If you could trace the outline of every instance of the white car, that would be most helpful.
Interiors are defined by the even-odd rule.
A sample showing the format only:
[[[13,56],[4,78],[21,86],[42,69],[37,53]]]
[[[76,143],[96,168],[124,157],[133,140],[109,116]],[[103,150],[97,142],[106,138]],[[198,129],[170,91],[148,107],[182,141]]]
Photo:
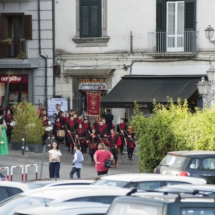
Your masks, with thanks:
[[[0,202],[10,197],[18,194],[29,190],[28,186],[22,183],[16,182],[4,181],[0,181]]]
[[[88,185],[92,184],[95,180],[64,180],[62,181],[57,181],[52,183],[48,183],[50,184],[43,186],[45,187],[60,186],[66,186],[79,185],[77,186],[82,185]]]
[[[76,192],[71,192],[60,196],[51,202],[49,203],[52,204],[53,204],[65,202],[97,202],[105,204],[111,204],[113,200],[117,197],[122,196],[124,196],[130,192],[131,190],[126,188],[122,189],[123,188],[109,187],[102,187],[95,189],[91,185],[91,189],[83,189]]]
[[[49,207],[41,206],[31,208],[17,211],[14,215],[45,215],[43,214],[50,215],[69,215],[67,214],[76,215],[89,215],[89,213],[95,215],[105,215],[110,205],[101,204],[101,203],[76,202],[74,203],[65,203],[57,205],[56,204],[52,206],[50,204]]]
[[[101,186],[111,186],[127,188],[132,188],[130,187],[136,188],[139,190],[154,190],[160,187],[171,185],[180,184],[197,184],[201,185],[202,184],[206,184],[206,180],[205,179],[189,177],[182,177],[166,175],[156,174],[117,174],[119,175],[115,175],[103,176],[99,179],[92,183],[92,185]]]
[[[59,197],[68,193],[78,193],[82,190],[86,191],[86,190],[90,189],[91,191],[93,188],[93,192],[98,189],[100,190],[104,190],[104,187],[99,186],[95,186],[92,188],[93,187],[88,185],[84,185],[82,186],[65,186],[49,187],[45,188],[45,187],[38,189],[31,190],[20,194],[10,198],[0,203],[0,215],[13,215],[15,211],[18,211],[22,209],[26,209],[30,207],[45,205],[49,204],[51,202]]]

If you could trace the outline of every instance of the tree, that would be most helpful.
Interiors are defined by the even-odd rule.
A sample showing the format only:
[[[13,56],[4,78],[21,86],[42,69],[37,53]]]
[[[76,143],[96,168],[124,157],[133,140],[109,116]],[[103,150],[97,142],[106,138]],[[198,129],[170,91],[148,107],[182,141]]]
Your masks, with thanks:
[[[25,102],[21,102],[16,105],[13,108],[14,115],[13,116],[16,123],[14,127],[13,126],[12,139],[16,142],[21,142],[22,140],[22,133],[25,133],[26,141],[26,143],[33,144],[41,144],[42,142],[42,136],[44,133],[45,129],[43,125],[42,121],[35,109],[35,108],[31,103]]]

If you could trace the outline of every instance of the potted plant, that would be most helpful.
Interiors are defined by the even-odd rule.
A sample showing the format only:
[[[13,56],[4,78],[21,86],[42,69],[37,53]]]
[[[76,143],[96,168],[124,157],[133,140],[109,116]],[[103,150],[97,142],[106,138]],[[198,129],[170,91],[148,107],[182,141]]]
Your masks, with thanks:
[[[29,151],[38,152],[42,152],[42,135],[43,135],[45,131],[45,127],[43,125],[41,118],[39,117],[37,112],[35,108],[32,104],[25,101],[19,103],[13,107],[13,115],[15,123],[15,124],[12,131],[12,140],[15,142],[11,143],[12,145],[12,149],[18,150],[20,149],[21,151],[22,143],[22,133],[26,134],[25,135],[25,142],[27,143]]]
[[[22,59],[26,59],[27,57],[27,56],[24,52],[20,52],[17,57],[17,58]]]
[[[2,44],[9,45],[7,44],[11,45],[12,43],[12,42],[11,38],[8,38],[4,40],[1,40],[1,44]]]

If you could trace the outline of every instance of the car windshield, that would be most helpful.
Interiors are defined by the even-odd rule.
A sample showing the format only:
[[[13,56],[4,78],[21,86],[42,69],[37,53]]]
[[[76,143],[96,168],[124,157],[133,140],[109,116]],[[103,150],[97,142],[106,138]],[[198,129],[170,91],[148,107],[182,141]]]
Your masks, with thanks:
[[[119,203],[113,204],[113,205],[109,210],[107,214],[108,215],[116,215],[114,214],[121,215],[129,215],[133,214],[138,215],[161,215],[162,209],[162,208],[154,206],[155,205],[149,206],[151,205],[146,205],[133,203],[129,203],[125,202],[127,203]]]
[[[47,204],[53,200],[54,199],[50,199],[39,197],[30,196],[22,195],[17,195],[4,201],[0,202],[0,214],[3,215],[12,215],[17,211],[21,209],[24,209],[29,207],[36,206],[42,204]]]
[[[122,181],[112,180],[102,179],[100,179],[96,181],[92,184],[94,185],[103,186],[108,186],[121,187],[125,187],[129,182]]]
[[[161,165],[166,166],[170,166],[176,168],[180,168],[184,162],[187,158],[182,156],[170,155],[168,155],[162,160]]]

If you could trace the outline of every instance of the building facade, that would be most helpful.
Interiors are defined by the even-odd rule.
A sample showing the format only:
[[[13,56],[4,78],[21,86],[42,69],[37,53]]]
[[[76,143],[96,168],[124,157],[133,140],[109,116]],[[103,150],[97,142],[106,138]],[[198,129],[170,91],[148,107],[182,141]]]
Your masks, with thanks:
[[[134,101],[142,104],[143,112],[151,114],[153,99],[165,103],[168,96],[175,100],[179,97],[183,99],[188,99],[191,104],[202,106],[202,100],[198,94],[196,85],[201,76],[205,76],[207,70],[213,62],[214,48],[206,39],[204,30],[211,22],[215,16],[212,9],[215,4],[214,0],[186,0],[182,1],[156,0],[72,0],[56,1],[56,63],[61,67],[61,76],[56,77],[56,94],[71,98],[71,108],[81,111],[86,107],[86,91],[100,91],[104,97],[102,101],[103,106],[111,108],[114,115],[118,117],[125,117],[130,118],[133,112]],[[94,83],[103,83],[101,85]]]
[[[53,1],[49,0],[22,0],[18,1],[14,0],[2,0],[0,3],[0,91],[1,105],[2,103],[2,95],[4,97],[8,74],[10,78],[10,89],[9,102],[12,103],[17,102],[17,98],[20,84],[22,76],[22,98],[34,104],[46,103],[46,98],[53,97],[54,92],[53,77],[54,53],[53,26]]]

